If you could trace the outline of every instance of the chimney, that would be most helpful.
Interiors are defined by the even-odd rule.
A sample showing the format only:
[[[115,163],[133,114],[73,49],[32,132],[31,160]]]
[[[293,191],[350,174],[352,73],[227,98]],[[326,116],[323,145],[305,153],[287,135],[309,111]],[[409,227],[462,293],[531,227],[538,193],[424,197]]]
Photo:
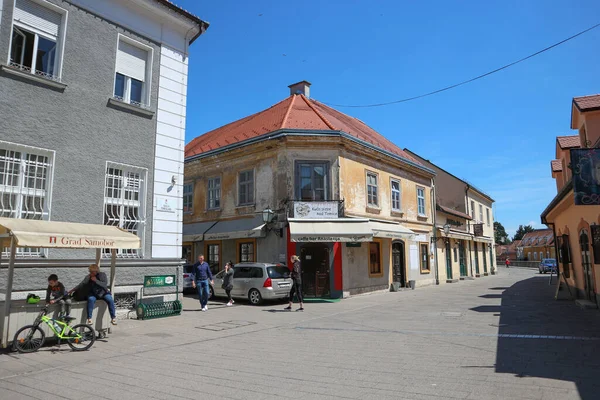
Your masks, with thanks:
[[[290,89],[290,95],[301,94],[302,94],[308,98],[310,98],[310,89],[311,83],[307,81],[302,81],[288,86]]]

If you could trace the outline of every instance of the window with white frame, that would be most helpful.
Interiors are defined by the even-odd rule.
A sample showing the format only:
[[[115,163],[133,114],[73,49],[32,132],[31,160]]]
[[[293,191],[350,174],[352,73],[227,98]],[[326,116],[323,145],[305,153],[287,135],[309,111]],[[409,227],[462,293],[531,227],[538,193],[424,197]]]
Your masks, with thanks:
[[[49,220],[54,156],[53,151],[0,141],[0,217],[24,219]],[[17,251],[20,256],[40,256],[44,253],[39,248],[19,248]]]
[[[378,177],[376,173],[367,172],[367,201],[369,206],[378,207],[379,203],[378,202]]]
[[[184,213],[193,211],[193,191],[194,187],[193,183],[184,183],[183,188],[183,211]]]
[[[13,27],[10,46],[10,66],[40,76],[53,80],[60,81],[61,72],[62,40],[67,11],[45,1],[23,0],[16,0],[13,16]]]
[[[249,205],[254,204],[254,170],[247,170],[239,173],[238,182],[238,205]]]
[[[486,214],[487,222],[487,226],[490,226],[490,209],[488,208],[486,208]]]
[[[142,249],[120,249],[117,253],[119,257],[139,257],[143,256],[145,225],[145,216],[147,185],[147,169],[117,163],[107,162],[105,178],[104,205],[104,224],[118,227],[128,231],[140,237],[142,244]],[[110,252],[106,250],[104,252],[107,256]]]
[[[391,182],[391,196],[392,210],[395,211],[400,211],[401,209],[401,197],[400,182],[401,181],[392,179]]]
[[[221,189],[221,181],[220,177],[216,177],[208,179],[207,196],[208,206],[207,204],[208,209],[220,209]]]
[[[426,216],[425,197],[425,189],[421,187],[417,187],[417,195],[418,215],[421,216]]]
[[[483,207],[480,203],[479,208],[479,221],[477,222],[482,223],[483,223]]]
[[[153,50],[149,47],[134,41],[124,36],[119,35],[116,63],[114,97],[119,100],[136,106],[147,107],[149,104],[149,83],[151,60]]]

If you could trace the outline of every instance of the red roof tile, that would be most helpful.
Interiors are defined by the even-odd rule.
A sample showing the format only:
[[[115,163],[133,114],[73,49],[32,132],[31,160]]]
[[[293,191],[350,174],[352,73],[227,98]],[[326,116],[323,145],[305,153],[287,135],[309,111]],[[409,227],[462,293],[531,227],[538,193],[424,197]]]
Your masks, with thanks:
[[[596,109],[600,109],[600,94],[595,94],[597,95],[592,95],[573,98],[573,102],[580,111],[587,111]]]
[[[216,129],[197,137],[187,144],[185,150],[185,156],[187,157],[213,150],[249,139],[256,138],[281,129],[315,130],[324,131],[342,131],[361,140],[369,143],[379,148],[419,164],[417,160],[361,121],[340,112],[317,101],[308,98],[301,94],[288,96],[289,97],[267,109]]]
[[[580,147],[580,139],[578,135],[574,135],[572,136],[561,136],[557,137],[557,142],[558,140],[559,145],[562,149],[566,149]]]
[[[552,172],[561,172],[562,170],[562,164],[561,160],[552,160],[551,162]]]

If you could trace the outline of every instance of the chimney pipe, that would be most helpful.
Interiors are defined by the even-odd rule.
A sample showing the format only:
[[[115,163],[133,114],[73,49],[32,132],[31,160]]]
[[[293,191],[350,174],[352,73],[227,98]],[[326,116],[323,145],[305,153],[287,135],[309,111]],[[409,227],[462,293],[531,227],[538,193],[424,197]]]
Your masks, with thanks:
[[[308,98],[310,98],[310,89],[311,83],[307,81],[302,81],[288,86],[290,89],[290,95],[296,95],[301,94]]]

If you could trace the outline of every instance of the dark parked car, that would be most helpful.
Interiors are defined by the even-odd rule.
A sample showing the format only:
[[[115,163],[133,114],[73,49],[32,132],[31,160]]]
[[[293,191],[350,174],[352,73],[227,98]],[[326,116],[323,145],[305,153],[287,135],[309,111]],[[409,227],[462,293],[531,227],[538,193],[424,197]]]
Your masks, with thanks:
[[[555,259],[542,259],[539,266],[539,272],[540,274],[549,272],[556,273],[556,268],[557,264]]]

